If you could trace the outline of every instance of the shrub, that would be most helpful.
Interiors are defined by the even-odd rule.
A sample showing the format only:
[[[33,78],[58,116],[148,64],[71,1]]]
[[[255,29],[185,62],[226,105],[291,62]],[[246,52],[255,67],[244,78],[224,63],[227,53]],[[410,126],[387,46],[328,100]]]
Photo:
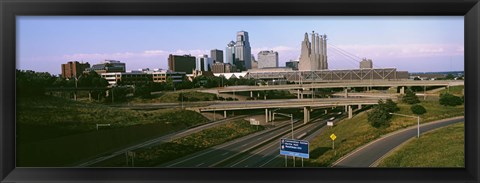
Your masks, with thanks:
[[[389,114],[389,113],[388,109],[381,99],[380,101],[379,99],[379,104],[374,107],[371,111],[367,113],[368,117],[368,120],[371,125],[372,126],[376,128],[383,127],[388,127],[390,122],[391,116],[393,115]]]
[[[453,95],[448,93],[444,93],[446,94],[441,94],[439,100],[440,104],[446,106],[453,106],[460,105],[464,102],[462,102],[462,98]]]
[[[151,88],[147,87],[137,87],[135,90],[134,96],[137,97],[146,98],[144,99],[151,98],[152,98],[151,92]]]
[[[408,90],[404,93],[406,94],[402,96],[402,102],[409,104],[415,104],[420,102],[420,101],[416,95],[411,89],[406,89]]]
[[[423,114],[427,112],[425,108],[421,105],[416,104],[411,106],[411,111],[415,114],[419,115]]]

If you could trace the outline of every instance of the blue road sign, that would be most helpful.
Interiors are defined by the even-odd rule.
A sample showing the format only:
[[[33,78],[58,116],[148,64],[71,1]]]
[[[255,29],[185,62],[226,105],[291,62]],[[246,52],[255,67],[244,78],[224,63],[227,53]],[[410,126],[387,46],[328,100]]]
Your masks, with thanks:
[[[307,141],[298,140],[286,139],[281,139],[280,148],[280,154],[282,155],[293,156],[303,158],[309,158],[309,142]]]

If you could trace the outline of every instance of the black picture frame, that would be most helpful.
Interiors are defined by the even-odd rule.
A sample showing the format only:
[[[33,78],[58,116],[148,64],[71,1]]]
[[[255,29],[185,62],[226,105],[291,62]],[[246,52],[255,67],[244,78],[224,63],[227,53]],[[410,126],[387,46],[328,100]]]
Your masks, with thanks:
[[[0,178],[1,182],[123,182],[440,182],[479,182],[479,138],[479,94],[480,29],[480,4],[478,0],[316,0],[233,0],[229,1],[219,0],[175,0],[163,0],[159,1],[145,0],[106,0],[102,1],[84,0],[0,0],[1,31],[0,94]],[[231,169],[213,168],[201,169],[179,168],[35,168],[15,168],[15,100],[16,16],[22,15],[290,15],[294,16],[307,15],[457,15],[465,17],[465,120],[465,168],[408,168],[404,169],[360,168],[312,168],[294,169],[290,168],[280,169]]]

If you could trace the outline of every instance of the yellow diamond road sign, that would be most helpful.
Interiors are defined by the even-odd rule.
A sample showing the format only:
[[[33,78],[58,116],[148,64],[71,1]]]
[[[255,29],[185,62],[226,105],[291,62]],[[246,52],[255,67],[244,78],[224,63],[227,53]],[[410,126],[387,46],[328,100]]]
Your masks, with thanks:
[[[333,134],[329,137],[333,140],[337,139],[336,138],[335,134]]]

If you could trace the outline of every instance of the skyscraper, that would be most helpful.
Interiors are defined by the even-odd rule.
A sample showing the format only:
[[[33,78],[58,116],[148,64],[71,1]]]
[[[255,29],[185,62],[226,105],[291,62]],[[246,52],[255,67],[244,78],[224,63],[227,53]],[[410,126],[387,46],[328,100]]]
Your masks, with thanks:
[[[226,63],[228,63],[232,65],[235,65],[235,42],[231,41],[227,44],[226,51]]]
[[[223,58],[223,52],[222,50],[214,49],[212,50],[211,51],[211,58],[212,58],[214,63],[221,62],[219,63],[223,63],[224,59]]]
[[[258,68],[274,67],[278,67],[278,52],[275,52],[272,50],[268,51],[260,51],[258,54]]]
[[[312,30],[312,42],[310,42],[308,38],[308,34],[306,33],[301,45],[301,52],[299,64],[299,70],[324,70],[328,69],[327,54],[326,35],[320,35]]]
[[[236,61],[235,65],[242,70],[247,70],[252,68],[251,63],[251,48],[250,46],[248,32],[244,31],[240,31],[238,32],[237,33],[237,39],[235,45],[235,61]]]
[[[197,59],[196,68],[196,70],[203,71],[210,71],[214,62],[214,60],[213,59],[208,57],[208,55],[199,55]]]

